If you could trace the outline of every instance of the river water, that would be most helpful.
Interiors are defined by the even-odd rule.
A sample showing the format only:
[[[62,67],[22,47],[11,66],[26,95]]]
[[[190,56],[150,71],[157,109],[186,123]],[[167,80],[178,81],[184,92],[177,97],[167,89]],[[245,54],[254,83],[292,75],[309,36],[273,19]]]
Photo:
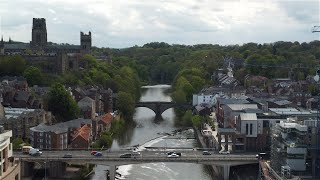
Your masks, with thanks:
[[[139,144],[142,147],[148,146],[163,147],[199,147],[195,139],[164,139],[162,133],[170,133],[178,128],[174,123],[176,117],[172,108],[167,110],[162,114],[163,120],[155,120],[155,114],[151,109],[143,108],[137,108],[133,118],[133,123],[130,123],[123,134],[114,140],[112,145],[111,150],[117,150]],[[151,180],[162,180],[166,179],[175,180],[206,180],[213,179],[207,169],[204,165],[185,163],[147,163],[145,164],[140,164],[119,166],[117,172],[121,174],[121,177],[117,177],[118,179]],[[154,86],[144,86],[140,101],[171,101],[171,97],[164,93],[171,87],[167,85],[158,85]],[[106,171],[109,167],[100,165],[95,168],[95,173],[92,178],[94,180],[102,180],[106,179]],[[187,136],[193,133],[191,130],[186,130],[180,134]]]

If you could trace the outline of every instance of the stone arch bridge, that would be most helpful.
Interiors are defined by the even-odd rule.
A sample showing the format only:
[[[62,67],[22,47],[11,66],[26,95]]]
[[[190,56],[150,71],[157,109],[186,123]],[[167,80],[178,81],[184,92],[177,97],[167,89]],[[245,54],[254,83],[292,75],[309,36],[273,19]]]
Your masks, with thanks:
[[[175,107],[186,109],[191,109],[192,107],[192,105],[191,104],[183,103],[170,102],[152,101],[148,101],[144,102],[139,102],[135,104],[135,107],[145,107],[151,109],[155,113],[157,117],[161,116],[162,113],[168,109]]]

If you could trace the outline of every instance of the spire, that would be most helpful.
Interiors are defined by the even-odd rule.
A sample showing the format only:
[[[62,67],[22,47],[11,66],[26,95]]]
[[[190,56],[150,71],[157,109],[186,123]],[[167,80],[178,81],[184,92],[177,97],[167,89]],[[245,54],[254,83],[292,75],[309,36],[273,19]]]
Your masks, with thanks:
[[[13,42],[12,41],[10,35],[9,38],[9,43]]]

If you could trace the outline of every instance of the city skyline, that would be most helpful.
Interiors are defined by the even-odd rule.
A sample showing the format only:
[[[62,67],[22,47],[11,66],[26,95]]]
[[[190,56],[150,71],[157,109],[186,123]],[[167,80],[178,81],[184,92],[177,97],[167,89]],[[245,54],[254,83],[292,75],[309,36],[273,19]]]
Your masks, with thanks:
[[[144,44],[150,42],[166,42],[170,44],[219,44],[224,45],[249,43],[247,42],[268,43],[279,41],[292,41],[307,42],[320,39],[319,34],[310,32],[312,27],[320,24],[320,2],[315,0],[301,1],[266,1],[262,2],[254,1],[231,1],[222,2],[201,0],[174,1],[164,0],[160,1],[134,2],[120,1],[116,2],[95,0],[89,3],[83,0],[77,2],[57,0],[44,2],[37,0],[30,0],[20,7],[16,6],[20,1],[0,2],[2,7],[0,11],[1,23],[0,33],[6,41],[10,38],[16,41],[31,42],[31,36],[32,18],[46,18],[48,35],[48,41],[59,43],[79,44],[79,31],[92,31],[92,45],[99,47],[121,48]]]

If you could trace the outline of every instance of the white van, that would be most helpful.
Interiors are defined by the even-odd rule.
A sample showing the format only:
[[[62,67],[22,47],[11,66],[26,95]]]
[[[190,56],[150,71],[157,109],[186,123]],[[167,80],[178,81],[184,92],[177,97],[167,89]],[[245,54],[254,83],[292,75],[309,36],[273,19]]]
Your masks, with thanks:
[[[39,156],[43,153],[38,149],[32,148],[31,150],[30,148],[29,155],[34,156]]]
[[[23,146],[22,149],[22,153],[24,154],[28,154],[30,150],[30,149],[34,148],[31,146]]]

